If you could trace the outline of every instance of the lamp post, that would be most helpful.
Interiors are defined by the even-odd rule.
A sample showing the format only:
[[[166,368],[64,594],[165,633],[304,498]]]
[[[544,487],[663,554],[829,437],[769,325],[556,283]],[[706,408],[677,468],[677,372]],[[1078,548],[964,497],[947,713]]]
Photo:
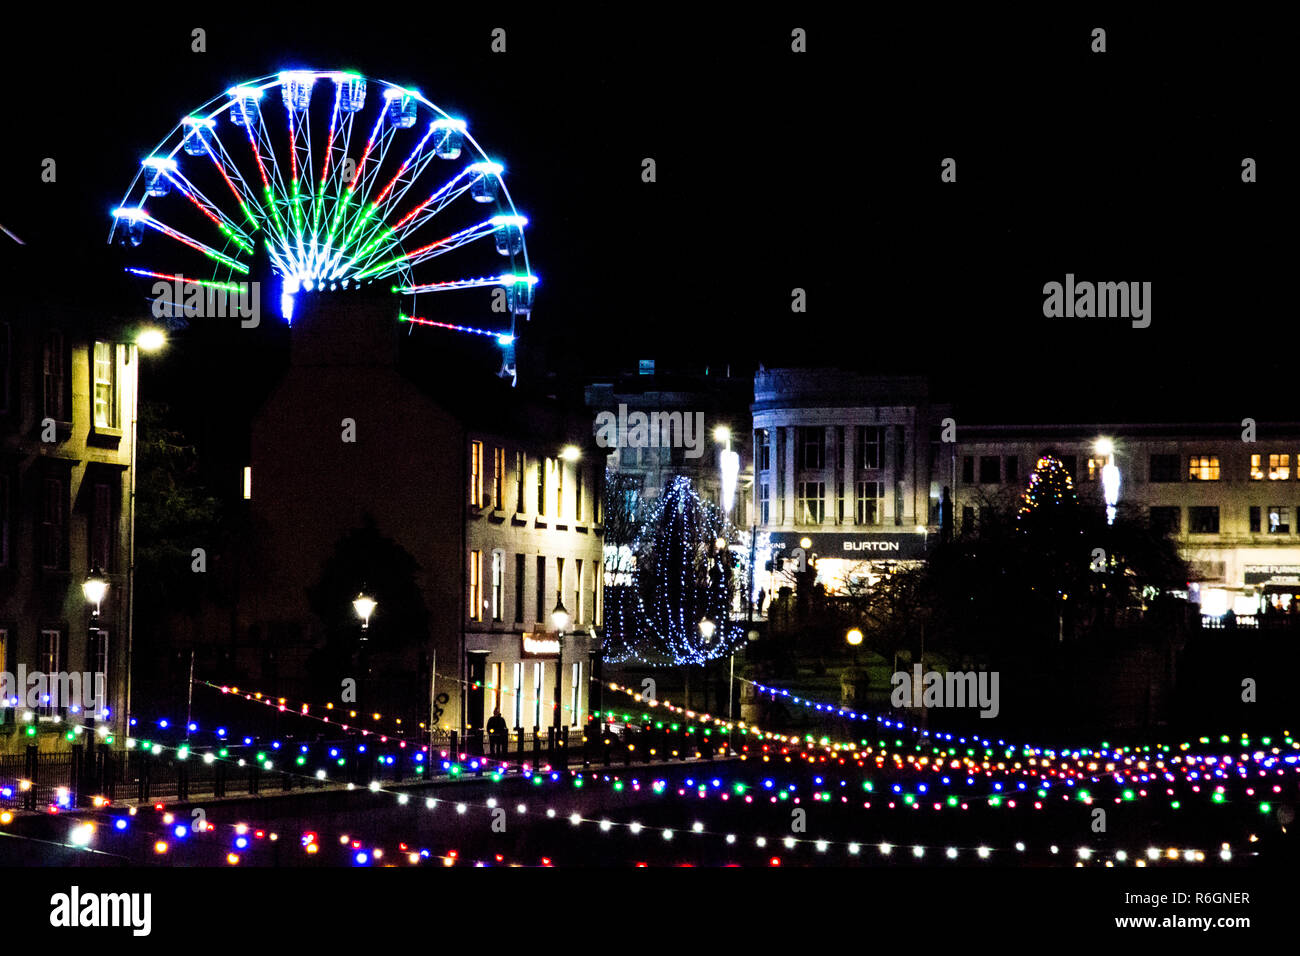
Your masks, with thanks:
[[[721,492],[721,503],[724,516],[730,522],[739,476],[739,455],[731,449],[731,432],[727,425],[719,425],[713,432],[714,439],[725,446],[720,456]]]
[[[87,632],[87,647],[90,664],[89,670],[92,675],[92,681],[97,683],[98,661],[99,622],[102,602],[109,585],[107,579],[98,567],[92,567],[82,585],[83,596],[91,608],[90,616]],[[93,707],[87,709],[83,719],[87,728],[93,728],[95,719],[102,702],[96,693]],[[83,689],[83,705],[85,700],[85,694]],[[107,681],[106,673],[103,680]]]
[[[858,664],[857,649],[863,642],[864,637],[861,629],[854,627],[847,632],[846,637],[846,642],[852,649],[853,666],[856,671]]]
[[[554,708],[553,725],[557,732],[561,724],[562,703],[563,639],[564,633],[569,625],[569,615],[562,601],[562,597],[557,597],[557,603],[551,615],[551,621],[557,632],[557,658],[554,697]]]
[[[697,626],[703,642],[706,646],[712,643],[716,628],[715,622],[707,618],[703,618]],[[704,701],[703,708],[706,713],[709,709],[708,699],[709,693],[708,668],[707,657],[704,663]]]
[[[1115,462],[1114,443],[1108,438],[1099,438],[1095,445],[1096,453],[1108,459],[1102,469],[1101,477],[1108,524],[1113,525],[1116,515],[1116,508],[1119,495],[1120,483],[1120,472]]]
[[[362,672],[362,676],[364,703],[369,706],[369,683],[368,628],[370,619],[377,606],[377,601],[372,597],[368,595],[364,587],[352,602],[354,610],[361,622],[361,632],[359,644],[359,665]]]

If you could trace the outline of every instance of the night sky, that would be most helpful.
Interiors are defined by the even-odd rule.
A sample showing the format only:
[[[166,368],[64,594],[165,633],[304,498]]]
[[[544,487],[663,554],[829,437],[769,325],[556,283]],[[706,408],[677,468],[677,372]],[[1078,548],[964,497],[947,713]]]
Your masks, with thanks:
[[[1143,24],[1103,14],[1050,19],[931,15],[899,23],[860,13],[818,17],[754,6],[724,17],[650,6],[615,12],[455,17],[431,7],[323,8],[280,20],[230,14],[136,15],[10,30],[0,42],[10,74],[0,220],[42,253],[82,266],[105,254],[109,217],[143,156],[184,114],[236,82],[291,67],[346,68],[416,87],[446,111],[467,117],[478,140],[506,161],[511,192],[530,219],[529,254],[542,281],[527,346],[547,369],[592,378],[649,357],[670,368],[752,370],[758,363],[832,365],[925,374],[968,415],[1016,420],[1296,418],[1289,396],[1300,349],[1294,302],[1284,291],[1296,244],[1281,218],[1293,218],[1295,161],[1281,136],[1295,109],[1281,80],[1289,42],[1279,26],[1259,19],[1249,28],[1219,21]],[[1134,330],[1121,320],[1047,320],[1042,315],[1042,285],[1071,271],[1080,279],[1153,282],[1152,327]],[[40,183],[40,162],[49,155],[60,162],[57,184]],[[958,160],[958,183],[940,183],[939,163],[947,155]],[[810,53],[790,53],[793,26],[808,29]],[[793,287],[808,290],[808,315],[789,314]],[[658,161],[658,183],[642,183],[639,163],[649,155]],[[490,53],[490,29],[508,29],[508,53]],[[1108,28],[1107,53],[1088,51],[1093,26]],[[207,53],[191,54],[189,30],[207,29]],[[1240,182],[1244,156],[1258,160],[1259,183]]]

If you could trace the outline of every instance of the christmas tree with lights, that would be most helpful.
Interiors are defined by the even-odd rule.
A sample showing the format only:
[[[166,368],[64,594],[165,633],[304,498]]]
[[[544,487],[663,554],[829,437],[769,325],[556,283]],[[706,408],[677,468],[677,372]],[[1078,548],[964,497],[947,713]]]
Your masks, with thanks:
[[[741,627],[733,620],[731,606],[733,581],[726,519],[719,509],[699,497],[686,477],[675,477],[650,509],[639,540],[637,568],[640,588],[639,622],[644,639],[643,645],[665,655],[675,664],[699,663],[726,655],[743,635]]]
[[[1060,459],[1049,453],[1040,457],[1023,493],[1017,515],[1017,527],[1022,530],[1040,527],[1058,527],[1065,521],[1074,517],[1078,499],[1070,473]]]

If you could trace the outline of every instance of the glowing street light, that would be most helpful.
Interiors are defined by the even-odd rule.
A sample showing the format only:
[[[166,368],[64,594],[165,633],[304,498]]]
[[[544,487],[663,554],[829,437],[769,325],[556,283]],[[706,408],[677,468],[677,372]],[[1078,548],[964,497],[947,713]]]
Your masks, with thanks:
[[[135,345],[143,352],[157,352],[166,345],[166,336],[162,329],[149,327],[140,331],[136,338]]]
[[[94,605],[93,617],[99,617],[101,608],[101,604],[109,585],[107,580],[98,568],[93,568],[87,576],[82,585],[83,594],[87,602]]]
[[[368,626],[370,618],[377,606],[377,602],[371,597],[367,595],[363,591],[353,600],[352,604],[356,613],[362,622],[362,630],[368,630]]]
[[[1108,524],[1113,524],[1115,518],[1120,486],[1120,474],[1114,458],[1114,443],[1108,438],[1099,438],[1095,445],[1095,450],[1097,454],[1106,458],[1107,462],[1102,468],[1101,477]]]

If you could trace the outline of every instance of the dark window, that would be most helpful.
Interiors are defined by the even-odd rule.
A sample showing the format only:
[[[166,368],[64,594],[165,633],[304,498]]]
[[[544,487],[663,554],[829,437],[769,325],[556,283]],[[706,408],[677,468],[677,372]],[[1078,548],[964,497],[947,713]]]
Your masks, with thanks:
[[[758,429],[755,433],[755,438],[758,455],[758,463],[757,467],[759,471],[765,471],[770,469],[771,465],[771,449],[770,432],[766,429]]]
[[[1150,510],[1150,522],[1152,530],[1161,534],[1178,534],[1181,529],[1181,506],[1152,506]]]
[[[536,622],[543,622],[547,621],[547,599],[545,583],[546,577],[546,558],[539,555],[536,559],[536,569],[537,575],[535,591],[536,605]]]
[[[976,511],[974,507],[970,506],[964,506],[962,510],[962,522],[961,533],[966,534],[971,534],[975,532],[976,518]]]
[[[1258,506],[1251,506],[1249,509],[1249,531],[1253,533],[1257,533],[1261,532],[1262,526],[1262,508]]]
[[[964,456],[962,462],[962,481],[966,484],[973,484],[975,473],[975,458],[972,456]]]
[[[115,570],[113,559],[114,513],[112,486],[107,483],[96,483],[93,487],[93,492],[89,548],[91,566],[97,568],[106,573]]]
[[[997,484],[1000,480],[1000,459],[996,456],[984,456],[980,458],[979,477],[980,484]]]
[[[1005,472],[1005,481],[1008,483],[1015,483],[1018,479],[1018,458],[1015,456],[1006,456],[1004,460]]]
[[[881,465],[881,448],[883,444],[883,429],[879,427],[863,427],[857,429],[857,460],[856,464],[859,469],[878,469]]]
[[[537,498],[536,513],[541,516],[546,514],[545,504],[546,494],[546,473],[551,467],[551,458],[539,458],[537,466]]]
[[[841,470],[845,467],[845,428],[842,426],[837,426],[836,431],[836,467]]]
[[[46,330],[43,352],[43,415],[60,422],[71,421],[70,379],[68,373],[70,358],[68,345],[61,330]]]
[[[580,463],[575,465],[575,520],[580,522],[584,520],[584,466]]]
[[[1219,530],[1219,508],[1215,506],[1193,506],[1188,508],[1189,516],[1189,532],[1196,534],[1217,534]]]
[[[61,569],[65,568],[66,552],[66,487],[61,477],[46,477],[42,484],[42,507],[38,541],[40,567],[47,569]]]
[[[1176,482],[1180,480],[1180,456],[1176,454],[1151,454],[1150,459],[1150,482]]]
[[[526,571],[526,556],[522,554],[516,554],[515,569],[515,608],[514,621],[522,623],[524,618],[526,587],[525,575]]]
[[[522,514],[525,510],[525,457],[523,451],[518,451],[515,456],[516,507],[516,512]]]
[[[819,470],[825,467],[825,429],[820,427],[805,427],[800,429],[802,448],[802,468],[807,469]]]

